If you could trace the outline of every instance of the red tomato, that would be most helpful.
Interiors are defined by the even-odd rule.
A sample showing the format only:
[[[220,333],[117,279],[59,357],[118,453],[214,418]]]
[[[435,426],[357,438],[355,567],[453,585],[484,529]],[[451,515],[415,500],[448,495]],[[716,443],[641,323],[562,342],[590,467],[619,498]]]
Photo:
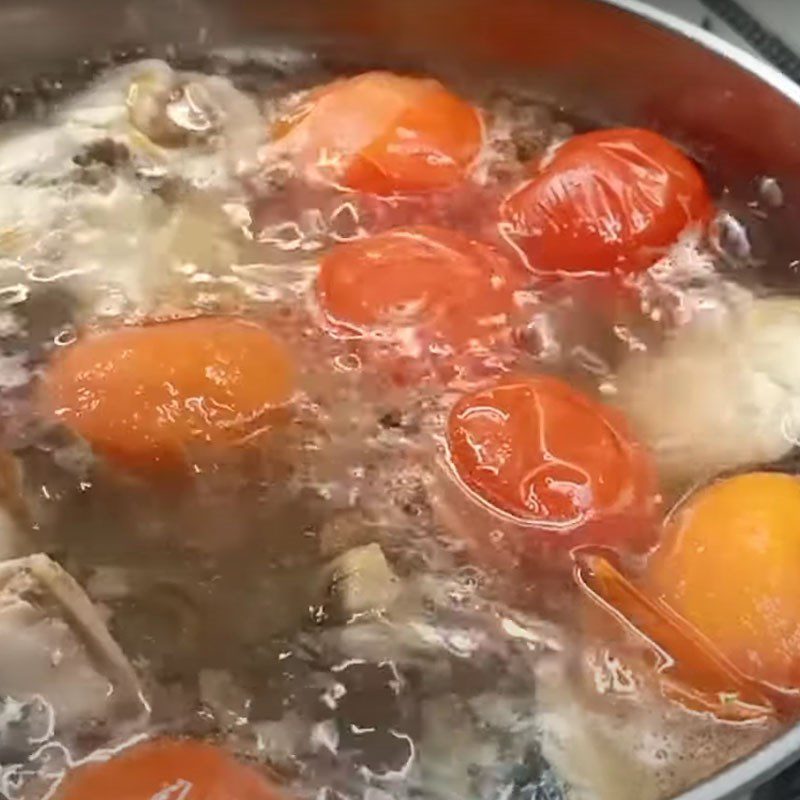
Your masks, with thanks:
[[[462,481],[489,505],[536,529],[575,535],[568,541],[616,541],[642,536],[653,510],[655,490],[652,467],[643,449],[631,438],[623,421],[607,408],[555,378],[544,376],[508,378],[461,398],[451,410],[447,427],[447,440],[451,461]],[[623,531],[618,523],[625,519],[631,521],[630,530]]]
[[[521,250],[530,269],[539,272],[605,272],[609,271],[634,272],[648,269],[689,225],[707,222],[712,212],[712,205],[702,176],[693,163],[666,139],[651,131],[632,129],[599,131],[574,137],[559,148],[538,174],[513,192],[500,206],[501,232]]]
[[[198,742],[162,739],[139,744],[104,762],[90,762],[68,773],[56,793],[56,800],[151,800],[155,798],[184,798],[188,800],[282,800],[285,796],[269,781],[256,770],[239,762],[221,748]]]
[[[504,259],[488,247],[457,232],[426,226],[413,226],[396,229],[338,247],[323,257],[317,282],[318,301],[333,329],[349,337],[391,339],[408,344],[408,332],[415,336],[412,348],[425,344],[431,347],[465,350],[486,347],[508,334],[514,303],[514,292],[519,286],[519,278]]]
[[[400,192],[419,192],[450,186],[464,179],[483,145],[483,128],[479,114],[473,107],[447,90],[436,80],[404,77],[385,72],[370,72],[345,80],[337,81],[311,94],[304,106],[279,122],[273,132],[282,148],[286,148],[307,175],[351,189],[384,195]]]
[[[87,440],[96,450],[125,467],[148,470],[160,467],[174,468],[186,463],[186,448],[193,444],[228,445],[269,424],[270,414],[290,399],[294,372],[286,351],[262,326],[235,318],[199,318],[122,328],[86,338],[56,354],[43,379],[38,402],[43,413],[64,423]]]

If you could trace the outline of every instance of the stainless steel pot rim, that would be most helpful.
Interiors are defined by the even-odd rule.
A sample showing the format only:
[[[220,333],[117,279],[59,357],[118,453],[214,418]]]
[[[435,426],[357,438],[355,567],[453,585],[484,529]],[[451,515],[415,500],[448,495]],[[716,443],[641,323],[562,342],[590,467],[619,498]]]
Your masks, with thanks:
[[[794,103],[800,105],[800,87],[794,82],[774,67],[739,47],[726,41],[719,37],[684,19],[636,0],[599,0],[599,2],[616,7],[636,15],[693,41],[740,66],[780,92]]]

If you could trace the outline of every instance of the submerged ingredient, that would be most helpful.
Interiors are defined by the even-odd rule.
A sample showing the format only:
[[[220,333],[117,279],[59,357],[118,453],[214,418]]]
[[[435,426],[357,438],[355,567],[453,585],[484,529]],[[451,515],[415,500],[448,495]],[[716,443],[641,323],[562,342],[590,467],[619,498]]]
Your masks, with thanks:
[[[413,357],[429,351],[446,352],[452,357],[471,351],[487,351],[489,347],[508,341],[515,304],[514,293],[521,285],[520,277],[505,259],[489,247],[458,232],[429,226],[399,228],[337,247],[323,257],[316,285],[318,301],[333,332],[346,338],[368,338],[396,343]]]
[[[780,473],[751,473],[723,480],[697,492],[679,507],[667,524],[662,543],[649,562],[642,581],[644,590],[655,595],[709,639],[744,675],[781,688],[800,689],[800,479]]]
[[[24,724],[18,734],[13,753],[17,757],[31,753],[51,737],[95,730],[109,733],[122,723],[145,719],[147,709],[135,671],[107,629],[105,623],[81,588],[60,566],[42,553],[0,563],[0,631],[4,644],[0,657],[0,684],[3,696],[30,703],[31,707],[23,717]]]
[[[655,480],[647,454],[631,436],[623,419],[613,412],[559,380],[546,376],[508,378],[460,399],[450,413],[447,435],[450,457],[460,478],[486,502],[532,527],[524,539],[540,535],[563,535],[568,543],[602,540],[624,546],[649,540],[648,522],[654,509]]]
[[[153,800],[157,798],[190,798],[194,800],[281,800],[284,796],[275,785],[253,768],[240,763],[222,749],[198,742],[164,739],[156,739],[132,747],[106,761],[89,761],[68,774],[55,795],[56,800],[108,800],[113,797],[119,800]]]
[[[776,472],[747,473],[718,481],[690,495],[667,520],[660,542],[640,575],[628,578],[602,554],[579,550],[575,555],[578,583],[606,617],[589,614],[589,627],[596,633],[611,620],[631,627],[646,646],[647,659],[622,652],[642,680],[650,672],[659,678],[661,691],[693,710],[710,712],[724,719],[740,721],[774,715],[789,717],[797,712],[797,696],[792,694],[800,685],[800,584],[798,524],[800,520],[800,481],[794,476]]]
[[[794,298],[756,298],[746,295],[715,313],[699,315],[672,333],[660,348],[634,353],[622,366],[616,381],[615,403],[626,413],[640,437],[654,455],[664,481],[681,485],[709,479],[723,471],[776,461],[791,451],[800,436],[800,373],[795,349],[800,330],[800,302]]]
[[[143,471],[186,467],[189,457],[188,449],[194,445],[231,446],[247,437],[265,432],[274,422],[274,413],[289,401],[293,388],[293,367],[289,355],[264,327],[249,321],[222,317],[189,319],[133,326],[86,337],[56,354],[45,375],[38,400],[43,413],[64,424],[89,441],[98,452],[121,465]]]

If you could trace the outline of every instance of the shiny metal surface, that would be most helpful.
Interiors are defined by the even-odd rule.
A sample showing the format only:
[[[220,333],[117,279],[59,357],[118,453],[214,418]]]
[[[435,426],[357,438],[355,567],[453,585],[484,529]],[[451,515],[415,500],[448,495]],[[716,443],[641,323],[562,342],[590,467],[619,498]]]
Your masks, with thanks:
[[[370,54],[378,61],[392,53],[423,61],[432,53],[486,74],[517,73],[562,104],[599,121],[655,127],[687,144],[709,168],[712,181],[748,198],[759,175],[771,175],[781,179],[786,200],[784,208],[770,219],[771,235],[779,244],[772,269],[782,272],[800,252],[800,89],[773,69],[734,47],[681,20],[630,0],[443,0],[85,0],[5,0],[0,6],[0,86],[25,82],[35,75],[58,70],[82,56],[106,53],[111,46],[138,43],[195,47],[292,39],[314,42],[322,52],[331,47]],[[680,800],[719,800],[737,798],[800,756],[799,726],[749,758],[683,795]]]

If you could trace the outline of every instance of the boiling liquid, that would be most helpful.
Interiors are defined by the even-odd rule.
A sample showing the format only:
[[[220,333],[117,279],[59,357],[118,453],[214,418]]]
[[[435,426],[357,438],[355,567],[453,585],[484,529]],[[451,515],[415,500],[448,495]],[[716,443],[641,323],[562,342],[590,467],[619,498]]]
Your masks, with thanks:
[[[32,548],[52,553],[107,615],[109,628],[141,676],[152,713],[146,728],[123,727],[100,742],[89,725],[1,751],[0,793],[27,800],[50,796],[64,767],[142,734],[185,734],[210,738],[286,776],[298,796],[329,798],[467,800],[579,797],[616,800],[666,797],[746,753],[775,733],[773,722],[730,725],[670,705],[651,687],[630,684],[603,642],[580,640],[580,605],[564,565],[497,574],[472,564],[463,542],[498,523],[452,487],[440,436],[454,393],[438,370],[436,355],[423,354],[413,381],[396,383],[384,368],[380,352],[360,352],[320,330],[310,290],[320,254],[331,245],[395,224],[422,221],[457,226],[479,236],[485,231],[485,204],[524,174],[524,161],[569,135],[571,128],[554,111],[510,92],[473,98],[491,111],[477,185],[460,198],[446,192],[419,201],[376,200],[303,185],[281,159],[263,161],[267,121],[278,116],[288,94],[331,79],[302,54],[265,54],[245,64],[231,53],[214,61],[232,83],[218,88],[236,124],[209,142],[155,149],[131,125],[125,104],[132,81],[171,79],[165,63],[136,63],[111,72],[85,92],[51,109],[44,122],[0,130],[0,250],[0,382],[4,445],[20,457],[35,524]],[[52,353],[86,330],[144,318],[196,312],[233,313],[262,322],[288,346],[301,377],[293,421],[265,447],[221,458],[198,452],[190,484],[152,486],[96,460],[85,444],[34,415],[30,398],[38,374]],[[725,314],[744,292],[717,276],[715,255],[690,237],[637,286],[640,306],[597,310],[592,284],[549,285],[522,294],[518,324],[522,348],[502,354],[519,368],[556,373],[601,396],[614,396],[616,369],[632,350],[657,347],[667,329],[699,314]],[[400,580],[399,595],[387,613],[359,615],[343,624],[314,590],[324,563],[353,547],[377,541]],[[8,698],[0,735],[21,724]]]

